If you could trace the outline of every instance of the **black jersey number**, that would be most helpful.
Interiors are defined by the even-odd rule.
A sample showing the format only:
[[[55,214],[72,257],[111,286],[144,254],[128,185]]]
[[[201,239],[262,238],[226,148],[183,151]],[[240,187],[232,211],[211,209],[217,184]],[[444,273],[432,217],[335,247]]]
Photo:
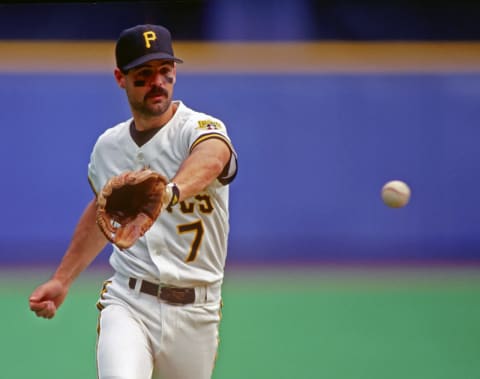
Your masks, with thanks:
[[[179,234],[188,233],[195,233],[191,244],[189,253],[185,261],[187,262],[192,262],[196,259],[200,245],[203,239],[204,233],[203,221],[199,220],[191,223],[178,225],[177,228]]]

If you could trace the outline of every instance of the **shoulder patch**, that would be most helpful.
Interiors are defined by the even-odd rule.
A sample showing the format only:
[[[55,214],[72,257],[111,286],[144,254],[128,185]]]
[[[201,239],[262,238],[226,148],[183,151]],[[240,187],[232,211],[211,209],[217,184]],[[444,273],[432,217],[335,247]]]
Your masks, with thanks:
[[[206,130],[219,130],[223,128],[221,124],[219,122],[211,120],[199,120],[198,123],[197,129]]]

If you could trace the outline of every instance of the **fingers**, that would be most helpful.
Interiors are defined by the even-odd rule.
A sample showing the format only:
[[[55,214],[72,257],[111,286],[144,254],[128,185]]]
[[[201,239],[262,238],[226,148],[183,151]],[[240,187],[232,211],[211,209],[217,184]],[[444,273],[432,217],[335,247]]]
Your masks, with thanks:
[[[32,303],[40,303],[42,299],[45,295],[45,293],[43,292],[41,287],[39,287],[32,293],[29,299],[29,302]]]
[[[34,290],[29,299],[30,308],[37,316],[49,319],[55,316],[57,309],[57,305],[60,306],[66,293],[61,284],[58,280],[50,280]]]
[[[50,319],[54,317],[56,312],[56,307],[53,301],[50,300],[46,301],[36,302],[31,299],[30,300],[30,309],[35,313],[37,317],[41,317],[43,318]]]

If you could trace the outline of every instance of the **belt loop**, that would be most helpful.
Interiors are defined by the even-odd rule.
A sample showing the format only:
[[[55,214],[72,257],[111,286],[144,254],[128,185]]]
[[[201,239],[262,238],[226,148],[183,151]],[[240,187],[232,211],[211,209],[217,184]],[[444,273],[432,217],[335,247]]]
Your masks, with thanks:
[[[207,303],[208,299],[208,286],[197,286],[199,287],[195,287],[196,296],[196,300],[195,303],[200,304]]]
[[[133,290],[139,296],[142,280],[137,279],[130,276],[128,284],[129,288]]]

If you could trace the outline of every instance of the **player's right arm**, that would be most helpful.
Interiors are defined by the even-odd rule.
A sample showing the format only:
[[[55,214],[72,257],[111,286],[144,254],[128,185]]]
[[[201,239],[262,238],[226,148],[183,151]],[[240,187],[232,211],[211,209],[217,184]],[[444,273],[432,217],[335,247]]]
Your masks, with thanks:
[[[55,315],[57,309],[63,302],[68,292],[70,286],[83,270],[87,268],[90,264],[106,245],[108,241],[98,227],[96,223],[96,199],[94,198],[86,207],[79,221],[75,230],[70,244],[61,262],[51,279],[38,287],[34,290],[29,299],[30,308],[38,317],[51,318]]]

